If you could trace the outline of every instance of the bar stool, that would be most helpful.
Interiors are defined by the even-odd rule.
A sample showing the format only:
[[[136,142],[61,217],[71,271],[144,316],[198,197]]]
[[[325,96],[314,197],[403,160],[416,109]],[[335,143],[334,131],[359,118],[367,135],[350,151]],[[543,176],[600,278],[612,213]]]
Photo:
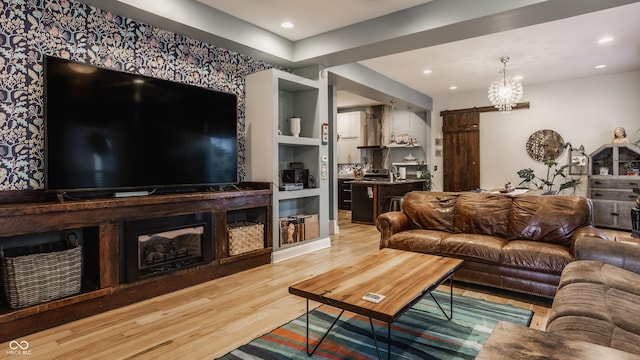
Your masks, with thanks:
[[[389,203],[389,207],[388,211],[402,211],[402,201],[404,196],[392,196],[388,198],[390,199]]]
[[[635,207],[631,209],[632,234],[632,237],[640,238],[640,208]]]

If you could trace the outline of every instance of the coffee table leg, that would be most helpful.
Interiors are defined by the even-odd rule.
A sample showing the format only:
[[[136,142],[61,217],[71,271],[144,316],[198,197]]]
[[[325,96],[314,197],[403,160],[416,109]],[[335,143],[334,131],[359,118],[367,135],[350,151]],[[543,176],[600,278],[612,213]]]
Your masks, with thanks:
[[[371,327],[371,331],[374,339],[374,343],[376,348],[378,359],[381,359],[378,342],[377,343],[377,338],[373,323],[372,318],[369,318]],[[388,355],[387,359],[391,360],[391,323],[387,323],[387,328],[388,332],[387,337],[388,341],[388,345],[387,352],[388,350]]]
[[[452,275],[450,278],[449,276],[450,296],[450,312],[448,316],[445,311],[431,292],[429,292],[430,295],[442,312],[445,317],[450,321],[452,319],[453,315],[453,287],[452,283],[453,279]]]
[[[328,334],[337,322],[345,310],[342,310],[339,315],[335,318],[333,322],[329,328],[323,335],[320,340],[319,340],[315,346],[312,351],[309,351],[309,299],[307,299],[306,310],[306,333],[307,347],[306,351],[308,356],[311,356],[317,349]]]

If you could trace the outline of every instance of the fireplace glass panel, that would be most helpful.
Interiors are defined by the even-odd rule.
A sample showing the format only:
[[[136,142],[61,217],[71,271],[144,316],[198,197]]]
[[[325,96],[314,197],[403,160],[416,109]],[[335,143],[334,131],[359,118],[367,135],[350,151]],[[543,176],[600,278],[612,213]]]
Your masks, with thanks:
[[[204,232],[204,226],[199,226],[145,235],[138,235],[138,251],[139,259],[138,266],[140,270],[157,267],[159,265],[168,265],[176,262],[185,261],[202,256],[202,235]]]
[[[211,262],[214,258],[213,249],[213,225],[211,212],[139,220],[126,222],[125,227],[124,257],[123,272],[126,276],[121,281],[130,282],[151,276],[160,275],[168,272]]]

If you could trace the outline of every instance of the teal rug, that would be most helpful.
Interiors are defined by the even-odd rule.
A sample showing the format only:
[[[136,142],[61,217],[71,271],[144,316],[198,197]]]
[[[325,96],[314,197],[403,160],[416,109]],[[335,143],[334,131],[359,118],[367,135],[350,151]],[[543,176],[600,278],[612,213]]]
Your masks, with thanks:
[[[534,311],[454,294],[453,303],[453,318],[449,322],[431,298],[427,296],[392,324],[392,359],[474,359],[498,321],[507,321],[525,326],[529,326]],[[275,359],[378,359],[368,318],[351,313],[345,312],[311,358],[306,355],[306,320],[304,315],[234,350],[220,358],[224,360]],[[340,311],[331,307],[323,305],[310,312],[310,343],[312,347],[331,324]],[[387,358],[387,324],[373,320],[382,358]],[[434,295],[445,311],[449,314],[449,292],[435,291]]]

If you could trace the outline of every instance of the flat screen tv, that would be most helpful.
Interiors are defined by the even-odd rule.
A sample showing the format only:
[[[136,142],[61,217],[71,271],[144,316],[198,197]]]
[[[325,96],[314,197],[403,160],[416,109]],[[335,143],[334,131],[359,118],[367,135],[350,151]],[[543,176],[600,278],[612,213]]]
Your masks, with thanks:
[[[232,94],[126,72],[108,69],[46,56],[44,65],[45,83],[45,191],[58,193],[101,192],[141,192],[161,189],[181,191],[215,185],[235,183],[237,179],[237,96]]]

